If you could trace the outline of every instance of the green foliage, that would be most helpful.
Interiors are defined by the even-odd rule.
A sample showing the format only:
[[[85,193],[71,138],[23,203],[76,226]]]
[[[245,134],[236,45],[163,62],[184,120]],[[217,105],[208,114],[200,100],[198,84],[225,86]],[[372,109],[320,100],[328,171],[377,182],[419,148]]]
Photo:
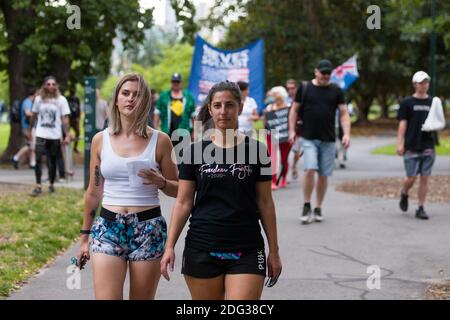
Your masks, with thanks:
[[[137,65],[133,65],[133,69],[138,72],[142,71],[145,78],[148,82],[150,86],[158,91],[167,90],[170,86],[170,78],[173,73],[177,72],[181,74],[183,81],[183,85],[186,89],[189,84],[189,75],[192,62],[193,48],[190,44],[179,44],[174,46],[169,46],[162,48],[162,57],[154,66],[144,70],[139,68]]]
[[[9,104],[9,96],[8,92],[9,88],[7,72],[5,71],[0,71],[0,101],[2,101],[6,104]]]
[[[194,44],[195,36],[196,32],[199,30],[199,26],[197,24],[194,20],[196,12],[195,6],[192,0],[170,0],[170,3],[175,12],[176,19],[182,28],[183,32],[183,36],[182,41],[187,43]]]
[[[119,77],[115,76],[109,76],[103,83],[101,87],[100,92],[101,96],[104,100],[109,101],[112,99],[112,95],[116,85],[119,79]]]
[[[129,57],[133,63],[139,64],[145,67],[151,66],[157,63],[162,56],[162,47],[166,45],[167,46],[172,46],[177,44],[177,40],[178,36],[176,32],[171,31],[167,31],[163,28],[159,26],[155,26],[149,30],[145,31],[145,38],[142,44],[136,43],[128,52]]]
[[[82,223],[83,191],[71,189],[58,188],[55,194],[50,195],[45,190],[42,196],[35,198],[29,197],[26,191],[7,193],[2,192],[0,198],[0,297],[6,297],[12,289],[16,288],[24,281],[33,275],[41,268],[53,260],[53,257],[73,243],[77,236]]]
[[[24,76],[28,84],[38,84],[45,75],[51,74],[56,75],[59,81],[64,85],[68,82],[74,84],[82,82],[83,77],[89,75],[105,75],[109,73],[113,39],[119,34],[125,48],[144,39],[144,30],[150,28],[152,24],[152,9],[142,10],[138,0],[132,0],[98,1],[94,0],[70,1],[74,5],[78,5],[80,9],[80,29],[69,30],[65,21],[72,15],[67,11],[69,5],[59,5],[51,1],[23,1],[7,1],[1,8],[8,7],[17,9],[19,7],[28,7],[27,16],[20,17],[22,22],[9,25],[7,40],[12,44],[18,45],[20,50],[32,58]],[[19,32],[23,39],[16,37]]]
[[[165,46],[161,48],[161,57],[157,59],[156,65],[145,67],[138,64],[133,64],[130,71],[142,74],[151,87],[159,92],[168,89],[170,86],[170,78],[173,73],[177,72],[181,74],[183,81],[183,87],[187,88],[189,84],[189,77],[192,60],[193,48],[190,44],[177,44],[173,46]],[[119,79],[115,76],[111,76],[106,79],[101,88],[101,94],[106,99],[110,98],[114,88]]]
[[[10,127],[9,123],[0,123],[0,154],[6,149],[9,137],[10,131]]]
[[[231,12],[240,12],[241,19],[230,24],[226,38],[219,46],[230,49],[240,47],[258,38],[263,38],[265,42],[266,87],[283,84],[288,77],[303,80],[313,78],[313,70],[319,60],[325,57],[329,59],[337,66],[354,54],[358,54],[360,78],[346,94],[349,101],[355,100],[359,108],[363,119],[367,119],[372,102],[376,100],[385,105],[395,102],[397,98],[412,93],[411,77],[414,72],[420,69],[429,71],[430,53],[429,47],[431,27],[430,12],[430,0],[396,0],[382,1],[360,0],[306,0],[302,1],[290,0],[278,1],[274,0],[232,1],[216,0],[212,22],[220,25],[220,18]],[[447,71],[450,67],[448,56],[449,48],[444,46],[444,40],[448,38],[449,28],[445,28],[448,24],[449,1],[437,1],[437,17],[436,21],[437,43],[436,61],[440,87],[437,93],[446,94],[450,89],[450,77]],[[378,5],[381,9],[381,30],[369,30],[366,25],[369,15],[366,11],[369,5]]]

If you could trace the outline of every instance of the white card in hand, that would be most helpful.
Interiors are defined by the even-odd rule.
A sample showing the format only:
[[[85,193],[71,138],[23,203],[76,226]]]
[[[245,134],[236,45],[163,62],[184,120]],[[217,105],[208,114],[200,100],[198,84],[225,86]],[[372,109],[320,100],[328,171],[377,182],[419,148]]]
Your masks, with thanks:
[[[129,178],[129,183],[131,187],[139,187],[143,185],[143,180],[142,178],[138,176],[139,171],[143,169],[150,169],[150,161],[148,160],[140,160],[138,161],[133,161],[127,162],[127,166]]]

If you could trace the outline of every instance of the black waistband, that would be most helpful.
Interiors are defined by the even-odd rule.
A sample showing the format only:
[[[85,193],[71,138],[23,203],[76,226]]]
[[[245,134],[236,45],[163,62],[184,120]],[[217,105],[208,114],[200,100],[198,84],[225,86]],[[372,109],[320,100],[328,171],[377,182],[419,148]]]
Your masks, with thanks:
[[[161,210],[159,206],[157,207],[140,212],[136,213],[136,215],[138,219],[138,221],[143,221],[152,219],[161,216]],[[101,210],[100,216],[105,219],[110,220],[115,220],[118,214],[102,207]]]

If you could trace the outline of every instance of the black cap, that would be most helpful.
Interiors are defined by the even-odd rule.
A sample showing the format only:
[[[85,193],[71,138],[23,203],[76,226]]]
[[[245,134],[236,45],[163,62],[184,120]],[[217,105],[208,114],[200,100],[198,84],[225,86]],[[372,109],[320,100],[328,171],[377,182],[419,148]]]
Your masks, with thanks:
[[[333,66],[331,62],[328,60],[324,59],[320,61],[317,67],[318,70],[322,72],[327,71],[331,72],[333,68]]]
[[[172,76],[171,81],[174,82],[181,82],[182,80],[181,75],[178,73],[174,73]]]

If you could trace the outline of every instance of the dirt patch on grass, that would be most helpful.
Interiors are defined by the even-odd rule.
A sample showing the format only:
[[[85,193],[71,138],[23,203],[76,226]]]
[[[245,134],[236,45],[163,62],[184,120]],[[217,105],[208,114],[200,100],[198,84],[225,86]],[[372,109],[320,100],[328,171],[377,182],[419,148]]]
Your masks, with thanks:
[[[442,284],[432,284],[427,287],[425,297],[428,300],[450,300],[450,280],[447,281],[449,282]]]
[[[12,193],[19,193],[28,192],[31,190],[29,185],[18,184],[6,183],[0,183],[0,195],[2,195]]]
[[[346,182],[341,184],[336,187],[337,191],[345,192],[359,195],[363,195],[381,197],[392,199],[398,199],[400,195],[400,189],[405,178],[384,178],[382,179],[376,179],[352,181]],[[450,179],[450,175],[443,175],[441,176],[431,176],[429,182],[429,188],[427,196],[427,201],[434,202],[445,202],[450,203]],[[418,181],[417,180],[414,186],[409,193],[410,199],[417,200]]]

